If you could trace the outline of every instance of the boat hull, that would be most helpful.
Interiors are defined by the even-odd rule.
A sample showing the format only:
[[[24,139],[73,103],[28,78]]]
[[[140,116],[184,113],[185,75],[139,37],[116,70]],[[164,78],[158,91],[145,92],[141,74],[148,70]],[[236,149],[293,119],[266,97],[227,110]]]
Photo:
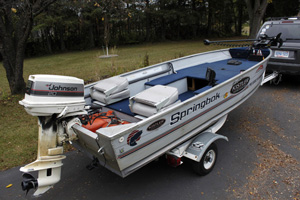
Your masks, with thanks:
[[[77,126],[73,126],[80,139],[76,142],[87,152],[98,159],[101,164],[118,175],[124,177],[138,169],[182,143],[202,132],[245,101],[258,89],[264,77],[267,61],[268,57],[250,68],[227,80],[219,84],[184,101],[166,109],[154,115],[137,122],[121,126],[99,129],[96,134]],[[205,58],[202,62],[204,63],[214,59],[221,60],[230,56],[227,50],[220,50],[213,53],[209,52],[201,55]],[[134,76],[130,73],[122,75],[129,78]],[[193,56],[191,62],[196,62]],[[140,84],[133,87],[140,87]],[[183,61],[179,59],[177,63]],[[99,151],[99,147],[104,147],[100,150]],[[176,66],[185,66],[179,64]],[[145,81],[143,79],[138,81]]]

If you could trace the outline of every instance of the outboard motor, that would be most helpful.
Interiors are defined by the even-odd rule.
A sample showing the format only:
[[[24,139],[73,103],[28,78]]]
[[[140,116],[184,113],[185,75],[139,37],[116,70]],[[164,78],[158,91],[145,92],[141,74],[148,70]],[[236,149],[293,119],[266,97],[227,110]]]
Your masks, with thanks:
[[[80,119],[76,116],[88,113],[84,109],[85,105],[84,94],[84,80],[73,77],[50,75],[30,75],[29,78],[27,87],[25,97],[20,103],[30,115],[38,117],[39,133],[39,138],[37,160],[19,169],[24,173],[23,176],[22,188],[27,194],[29,190],[36,189],[34,196],[42,194],[51,188],[56,183],[60,181],[61,174],[62,160],[66,158],[63,154],[63,143],[67,141],[75,140],[77,136],[72,129],[73,124],[77,124],[81,125]],[[29,172],[38,171],[38,177],[36,180]]]

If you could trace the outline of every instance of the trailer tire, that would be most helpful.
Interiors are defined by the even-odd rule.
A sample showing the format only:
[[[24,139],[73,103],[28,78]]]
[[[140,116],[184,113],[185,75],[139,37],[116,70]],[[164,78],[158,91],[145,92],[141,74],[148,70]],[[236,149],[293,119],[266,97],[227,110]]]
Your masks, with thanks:
[[[203,155],[200,161],[200,162],[193,161],[193,168],[195,172],[199,175],[203,176],[206,175],[212,171],[215,165],[217,158],[217,156],[218,152],[217,147],[215,143],[212,143],[207,149]]]

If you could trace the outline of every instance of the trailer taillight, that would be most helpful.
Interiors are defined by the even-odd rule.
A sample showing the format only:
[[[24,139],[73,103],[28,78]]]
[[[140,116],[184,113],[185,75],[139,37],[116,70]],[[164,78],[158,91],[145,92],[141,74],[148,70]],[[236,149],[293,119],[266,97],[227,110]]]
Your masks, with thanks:
[[[182,163],[181,158],[173,155],[167,155],[167,161],[168,165],[173,166],[171,167],[176,167],[182,164],[183,162]]]

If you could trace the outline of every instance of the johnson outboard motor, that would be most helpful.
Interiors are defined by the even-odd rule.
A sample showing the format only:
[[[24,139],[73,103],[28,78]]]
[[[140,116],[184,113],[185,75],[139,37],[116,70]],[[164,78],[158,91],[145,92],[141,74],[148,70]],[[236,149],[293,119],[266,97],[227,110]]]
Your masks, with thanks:
[[[38,116],[39,134],[39,138],[37,160],[19,169],[24,173],[23,176],[22,189],[26,191],[26,195],[30,189],[36,189],[34,196],[42,194],[52,187],[56,183],[60,181],[62,161],[66,157],[63,155],[63,143],[67,141],[75,140],[77,136],[72,129],[73,124],[77,124],[81,126],[79,115],[88,114],[85,110],[84,89],[84,81],[75,77],[51,75],[30,75],[29,78],[26,90],[25,98],[19,102],[31,116]],[[34,178],[29,172],[38,171],[38,178]]]

